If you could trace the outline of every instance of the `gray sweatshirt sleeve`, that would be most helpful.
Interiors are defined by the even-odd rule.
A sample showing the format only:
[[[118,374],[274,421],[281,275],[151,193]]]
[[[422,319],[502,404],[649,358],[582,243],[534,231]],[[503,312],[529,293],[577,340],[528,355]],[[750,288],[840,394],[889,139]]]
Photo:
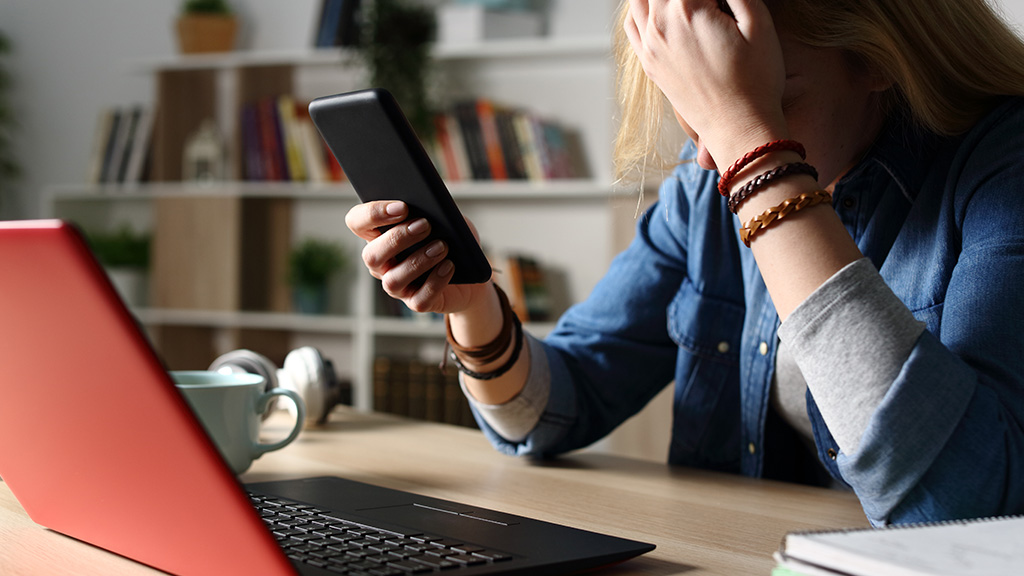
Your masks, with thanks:
[[[551,377],[546,354],[540,342],[529,334],[525,334],[531,363],[525,386],[516,397],[502,404],[495,405],[482,403],[476,400],[465,386],[461,373],[460,380],[464,394],[483,419],[501,436],[509,442],[521,442],[539,421],[548,401]]]
[[[869,259],[863,258],[850,264],[829,279],[796,308],[779,329],[779,337],[790,349],[830,432],[841,449],[847,453],[856,453],[861,438],[874,412],[898,375],[925,327],[913,315],[885,283]]]

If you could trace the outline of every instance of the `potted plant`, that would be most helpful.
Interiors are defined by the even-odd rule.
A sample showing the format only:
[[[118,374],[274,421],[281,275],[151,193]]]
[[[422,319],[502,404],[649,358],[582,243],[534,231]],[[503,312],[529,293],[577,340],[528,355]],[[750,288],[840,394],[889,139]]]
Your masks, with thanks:
[[[393,94],[421,139],[427,139],[432,133],[433,127],[431,110],[427,95],[427,80],[430,70],[430,48],[436,36],[436,19],[434,11],[428,7],[411,3],[406,0],[374,0],[368,8],[365,22],[361,52],[369,71],[371,87],[387,89]]]
[[[151,238],[149,234],[135,232],[128,224],[124,224],[113,232],[104,232],[93,231],[86,234],[87,241],[96,257],[106,270],[112,282],[124,301],[130,306],[145,306],[147,298],[148,278]]]
[[[0,64],[0,214],[3,214],[4,198],[9,194],[8,185],[20,175],[20,168],[15,158],[12,137],[15,121],[10,102],[11,78],[1,61]],[[0,30],[0,58],[4,58],[11,50],[11,45],[6,35]]]
[[[176,23],[180,52],[187,54],[231,51],[234,47],[238,24],[234,14],[226,0],[185,0],[181,14]]]
[[[328,241],[312,238],[307,238],[294,247],[290,255],[289,266],[289,282],[292,288],[294,310],[300,313],[309,314],[324,314],[328,306],[328,286],[331,278],[345,267],[344,251],[336,244]]]

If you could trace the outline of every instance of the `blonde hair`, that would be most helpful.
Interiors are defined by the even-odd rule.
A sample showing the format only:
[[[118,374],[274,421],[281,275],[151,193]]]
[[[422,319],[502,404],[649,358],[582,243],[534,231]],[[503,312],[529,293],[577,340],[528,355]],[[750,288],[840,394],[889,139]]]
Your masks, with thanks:
[[[939,134],[958,134],[970,128],[999,96],[1024,95],[1024,43],[986,0],[765,0],[776,22],[797,40],[810,46],[842,50],[875,74],[892,83],[885,102],[887,106],[902,106],[920,127]],[[621,118],[615,149],[615,171],[625,177],[646,166],[664,166],[657,149],[666,105],[665,98],[645,74],[620,25],[614,42],[618,69],[618,96]],[[628,2],[621,3],[618,24],[622,24],[628,12]]]

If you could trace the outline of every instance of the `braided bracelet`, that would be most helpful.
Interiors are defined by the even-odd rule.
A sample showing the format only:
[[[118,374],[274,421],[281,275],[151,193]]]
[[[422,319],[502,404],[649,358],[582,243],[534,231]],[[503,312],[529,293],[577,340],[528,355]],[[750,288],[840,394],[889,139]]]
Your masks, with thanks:
[[[456,352],[481,364],[487,364],[496,360],[505,353],[509,346],[513,335],[513,326],[512,317],[515,316],[506,294],[497,284],[492,284],[496,292],[502,312],[502,325],[501,330],[494,340],[482,346],[472,347],[463,346],[457,343],[452,333],[450,319],[446,314],[445,318],[447,344]]]
[[[468,347],[460,345],[456,342],[451,330],[450,318],[445,315],[446,333],[447,337],[440,367],[441,371],[446,371],[447,362],[450,358],[459,370],[466,375],[479,380],[488,380],[496,378],[504,374],[514,365],[520,354],[522,346],[522,327],[518,316],[513,312],[506,294],[497,284],[492,284],[498,296],[500,306],[502,310],[502,327],[497,337],[487,344],[477,347]],[[487,364],[496,360],[505,353],[514,338],[515,343],[511,357],[505,364],[493,371],[485,373],[476,372],[466,367],[458,356],[457,352],[482,364]]]
[[[522,327],[518,317],[513,314],[512,316],[514,331],[514,337],[515,343],[512,353],[507,362],[495,370],[488,372],[477,372],[472,370],[465,366],[455,352],[451,351],[449,357],[454,363],[460,372],[475,379],[485,381],[497,378],[505,374],[514,366],[520,355],[524,340],[522,331]]]
[[[793,140],[781,139],[765,144],[749,152],[739,159],[728,169],[721,176],[718,185],[719,193],[723,196],[728,196],[732,181],[741,170],[757,159],[771,152],[784,151],[793,151],[800,155],[801,159],[806,159],[806,152],[802,144]]]
[[[761,214],[751,219],[745,226],[740,229],[740,237],[744,244],[749,248],[751,239],[760,232],[792,213],[831,200],[831,193],[825,190],[817,190],[809,193],[804,193],[796,197],[787,199],[780,204],[767,210]]]
[[[788,176],[801,174],[810,175],[817,181],[818,174],[815,168],[808,164],[800,162],[785,164],[768,171],[748,182],[729,197],[728,208],[732,213],[736,213],[740,204],[750,196],[768,185],[774,180]]]

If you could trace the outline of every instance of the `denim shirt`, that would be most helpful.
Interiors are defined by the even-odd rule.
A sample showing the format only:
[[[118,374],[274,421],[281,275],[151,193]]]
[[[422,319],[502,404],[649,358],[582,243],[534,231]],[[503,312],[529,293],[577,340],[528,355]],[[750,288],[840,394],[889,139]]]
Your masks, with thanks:
[[[873,525],[1024,513],[1024,158],[1024,99],[1007,99],[964,135],[943,138],[916,130],[897,117],[888,124],[866,156],[834,188],[833,205],[850,234],[892,291],[926,327],[872,419],[855,454],[840,452],[809,393],[807,400],[819,458],[833,478],[854,489]],[[717,174],[685,161],[661,184],[658,202],[639,220],[634,241],[614,262],[587,300],[569,309],[543,343],[551,381],[548,401],[537,426],[520,442],[505,441],[478,416],[477,420],[495,446],[510,454],[550,456],[590,445],[638,411],[669,382],[675,382],[669,463],[759,476],[763,474],[766,424],[780,322],[752,255],[738,240],[740,223],[717,192]],[[681,156],[696,157],[691,142]]]

